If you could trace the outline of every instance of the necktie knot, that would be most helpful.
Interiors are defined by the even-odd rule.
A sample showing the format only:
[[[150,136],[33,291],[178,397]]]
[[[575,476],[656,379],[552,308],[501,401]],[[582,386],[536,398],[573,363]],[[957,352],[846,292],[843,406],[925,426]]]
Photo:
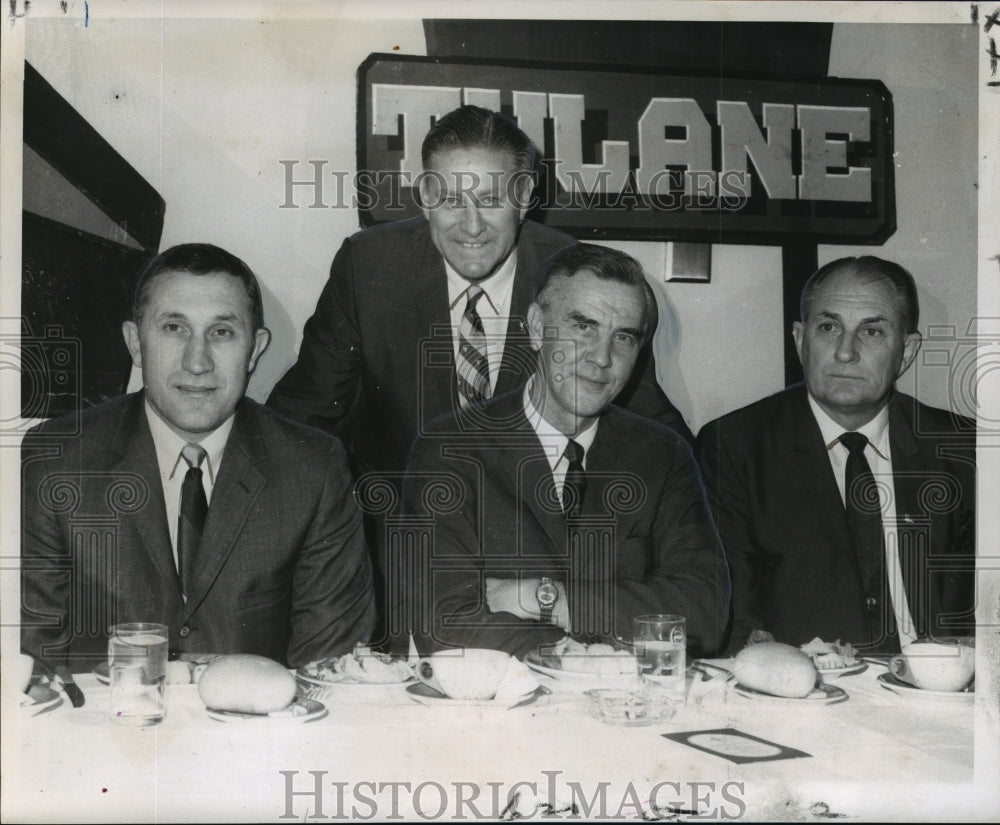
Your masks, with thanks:
[[[852,456],[863,455],[865,449],[869,443],[868,439],[864,434],[857,432],[844,432],[838,439],[847,449]]]
[[[192,443],[188,443],[182,448],[181,455],[189,468],[199,470],[207,454],[203,447],[198,444]]]
[[[572,439],[569,439],[564,451],[564,455],[568,462],[570,467],[576,465],[582,469],[582,462],[584,455],[584,449],[579,443]]]
[[[467,300],[464,314],[468,322],[477,333],[485,334],[482,319],[477,310],[477,304],[485,293],[482,288],[474,284],[469,286],[466,292]]]

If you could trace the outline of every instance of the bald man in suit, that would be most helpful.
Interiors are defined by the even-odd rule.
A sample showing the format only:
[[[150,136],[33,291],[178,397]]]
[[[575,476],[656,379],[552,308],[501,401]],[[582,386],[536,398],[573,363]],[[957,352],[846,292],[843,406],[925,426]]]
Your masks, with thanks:
[[[799,646],[818,636],[829,643],[838,639],[870,652],[894,652],[919,636],[968,635],[974,632],[975,421],[922,404],[895,389],[895,381],[910,366],[919,348],[917,289],[910,273],[893,262],[869,256],[836,260],[819,269],[803,289],[801,319],[792,329],[806,381],[707,424],[698,435],[698,453],[710,500],[733,573],[733,624],[729,649],[735,652],[748,641],[774,639]]]

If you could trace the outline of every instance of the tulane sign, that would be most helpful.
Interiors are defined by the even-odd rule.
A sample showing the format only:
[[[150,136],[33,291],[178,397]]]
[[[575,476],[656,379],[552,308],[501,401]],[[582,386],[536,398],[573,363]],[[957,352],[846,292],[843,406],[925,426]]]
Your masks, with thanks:
[[[583,238],[782,244],[791,241],[881,244],[894,230],[891,95],[880,81],[829,78],[816,81],[694,76],[576,66],[493,62],[372,54],[359,69],[357,201],[365,223],[372,224],[417,214],[421,141],[435,118],[467,102],[500,111],[514,118],[541,151],[532,206],[544,222]]]

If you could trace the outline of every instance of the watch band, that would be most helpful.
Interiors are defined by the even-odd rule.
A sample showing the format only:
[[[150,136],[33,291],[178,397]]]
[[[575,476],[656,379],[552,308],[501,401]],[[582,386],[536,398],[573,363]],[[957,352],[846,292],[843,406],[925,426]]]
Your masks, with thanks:
[[[559,596],[558,591],[553,581],[548,577],[542,577],[536,589],[535,594],[539,607],[541,621],[547,623],[551,623],[554,606],[558,600]]]

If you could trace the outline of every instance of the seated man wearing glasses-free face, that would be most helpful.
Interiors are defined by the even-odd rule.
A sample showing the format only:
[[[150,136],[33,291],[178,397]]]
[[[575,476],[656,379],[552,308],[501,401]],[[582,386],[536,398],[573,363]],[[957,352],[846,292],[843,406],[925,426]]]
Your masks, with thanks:
[[[185,244],[160,253],[140,274],[131,318],[122,325],[126,344],[143,378],[144,389],[85,411],[78,420],[50,420],[29,433],[23,443],[22,504],[22,647],[40,659],[84,670],[107,658],[107,627],[120,621],[166,622],[174,652],[261,654],[291,666],[350,651],[356,642],[367,640],[375,618],[369,561],[344,451],[337,439],[294,423],[244,397],[249,376],[268,342],[257,280],[242,260],[208,244]]]
[[[657,305],[639,264],[621,252],[584,243],[556,254],[542,271],[528,315],[528,328],[538,361],[533,375],[521,389],[435,421],[414,443],[404,486],[404,506],[409,530],[430,530],[429,541],[411,545],[426,548],[409,583],[416,641],[422,651],[455,646],[499,648],[519,656],[571,633],[584,641],[630,635],[632,617],[650,612],[685,615],[690,645],[701,654],[716,649],[728,615],[729,583],[727,569],[691,449],[673,430],[611,404],[630,377],[639,352],[656,327]]]
[[[747,642],[772,639],[800,646],[818,636],[826,642],[841,640],[869,652],[895,652],[920,635],[968,635],[974,628],[975,423],[921,403],[895,389],[895,382],[912,363],[919,348],[917,288],[910,273],[893,262],[867,256],[839,259],[820,268],[804,286],[800,320],[792,329],[806,381],[708,424],[698,435],[698,450],[710,499],[733,572],[733,628],[729,648],[735,652]]]

